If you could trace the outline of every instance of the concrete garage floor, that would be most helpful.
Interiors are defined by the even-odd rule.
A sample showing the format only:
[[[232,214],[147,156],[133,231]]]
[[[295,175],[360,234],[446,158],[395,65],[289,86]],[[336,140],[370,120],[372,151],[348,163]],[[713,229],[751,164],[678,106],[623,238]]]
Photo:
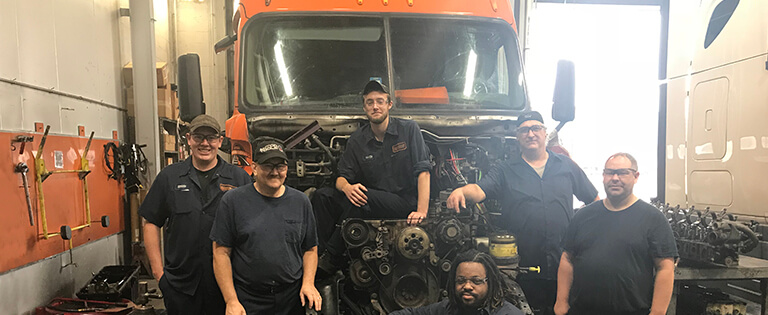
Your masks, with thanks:
[[[761,315],[760,310],[760,305],[756,303],[750,302],[737,297],[731,297],[735,300],[747,303],[747,315]],[[162,299],[151,299],[149,304],[153,306],[155,310],[159,311],[162,310],[162,312],[156,312],[159,314],[165,314],[165,307]],[[149,290],[155,289],[159,291],[156,279],[150,278],[147,279],[141,279],[138,281],[146,281],[148,286]]]

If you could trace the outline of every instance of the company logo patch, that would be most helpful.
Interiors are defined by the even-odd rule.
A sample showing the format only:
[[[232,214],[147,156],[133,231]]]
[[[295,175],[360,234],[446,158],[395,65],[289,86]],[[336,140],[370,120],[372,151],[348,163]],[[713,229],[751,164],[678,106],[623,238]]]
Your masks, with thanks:
[[[371,155],[367,155],[363,157],[364,162],[365,161],[369,161],[374,159],[374,157],[371,153]]]
[[[392,146],[392,152],[395,153],[406,150],[407,148],[407,144],[404,142],[400,142]]]
[[[220,190],[225,192],[236,188],[236,186],[231,185],[222,183],[218,186],[220,186]]]
[[[261,153],[264,153],[268,151],[275,150],[279,150],[277,151],[283,152],[283,148],[279,144],[271,143],[269,144],[268,144],[259,149],[260,154]]]

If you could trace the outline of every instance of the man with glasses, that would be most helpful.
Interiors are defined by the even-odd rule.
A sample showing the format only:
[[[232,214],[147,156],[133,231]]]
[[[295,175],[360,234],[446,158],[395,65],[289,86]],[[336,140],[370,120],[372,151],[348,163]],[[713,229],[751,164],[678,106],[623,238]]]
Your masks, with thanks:
[[[637,161],[628,153],[616,153],[607,160],[603,174],[603,182],[607,198],[599,202],[593,203],[582,209],[574,216],[563,241],[564,247],[558,274],[558,292],[555,312],[559,315],[570,314],[574,315],[591,314],[661,315],[666,313],[673,289],[675,260],[678,255],[672,230],[664,215],[657,209],[633,195],[633,188],[639,177]]]
[[[335,189],[328,187],[317,190],[313,195],[312,203],[318,222],[318,233],[322,255],[320,259],[320,268],[329,273],[337,270],[342,262],[341,256],[345,249],[339,226],[345,218],[407,219],[409,224],[418,224],[426,217],[429,203],[431,161],[418,124],[413,121],[390,117],[389,112],[393,104],[386,86],[377,81],[373,80],[367,83],[363,90],[363,105],[369,124],[363,126],[353,133],[348,140],[345,150],[338,165],[339,176],[336,180]]]
[[[212,248],[208,236],[219,206],[219,202],[225,192],[236,187],[252,183],[252,179],[245,171],[226,162],[217,154],[222,142],[219,123],[212,116],[200,115],[193,119],[186,137],[191,156],[185,160],[166,167],[157,176],[139,210],[139,214],[145,219],[144,228],[144,241],[153,274],[164,296],[164,302],[169,314],[223,314],[225,308],[224,301],[215,281],[212,264]],[[165,265],[160,251],[160,227],[164,227],[164,241]]]
[[[472,249],[459,254],[453,262],[448,278],[447,289],[450,294],[447,299],[437,303],[418,308],[409,308],[391,313],[391,315],[453,315],[474,314],[501,315],[520,315],[525,314],[505,299],[505,293],[510,290],[496,264],[488,254]]]
[[[255,184],[236,188],[224,196],[210,236],[213,243],[214,268],[217,280],[225,299],[227,314],[304,314],[304,304],[320,312],[321,298],[314,285],[317,262],[317,245],[316,224],[308,197],[302,192],[284,185],[288,170],[287,159],[282,142],[271,139],[259,141],[254,149],[254,158],[256,165],[254,169]]]
[[[521,266],[541,266],[541,274],[522,274],[517,279],[536,314],[552,314],[557,290],[557,270],[562,250],[560,243],[573,214],[573,195],[586,204],[597,199],[597,191],[587,178],[585,174],[570,158],[547,150],[546,145],[546,130],[542,117],[538,112],[532,111],[521,114],[518,118],[517,138],[522,154],[501,163],[484,175],[478,183],[466,185],[453,191],[446,202],[447,207],[458,211],[469,203],[478,203],[488,198],[498,200],[501,204],[501,217],[492,223],[516,235]]]

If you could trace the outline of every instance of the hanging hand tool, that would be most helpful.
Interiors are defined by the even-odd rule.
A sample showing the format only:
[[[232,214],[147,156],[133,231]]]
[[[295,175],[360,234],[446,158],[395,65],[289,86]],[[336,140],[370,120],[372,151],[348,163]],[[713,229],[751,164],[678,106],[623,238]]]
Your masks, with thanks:
[[[15,166],[15,172],[21,173],[26,199],[28,214],[31,227],[34,226],[34,218],[32,208],[27,175],[29,169],[27,163],[21,162]],[[22,148],[23,151],[23,145]]]

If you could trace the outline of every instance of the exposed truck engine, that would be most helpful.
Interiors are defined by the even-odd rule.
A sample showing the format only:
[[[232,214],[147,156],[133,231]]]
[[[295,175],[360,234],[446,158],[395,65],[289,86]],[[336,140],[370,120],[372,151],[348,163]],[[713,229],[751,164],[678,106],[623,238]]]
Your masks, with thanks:
[[[518,266],[519,259],[514,237],[492,224],[493,218],[500,210],[498,205],[492,201],[476,205],[459,213],[445,207],[445,200],[453,189],[478,180],[496,164],[519,152],[516,141],[513,137],[493,136],[463,137],[458,136],[442,137],[424,129],[422,133],[433,161],[430,206],[427,220],[416,226],[408,226],[405,220],[367,220],[351,218],[342,223],[342,234],[347,250],[348,264],[337,277],[318,284],[318,288],[324,296],[323,314],[380,314],[407,307],[417,307],[433,303],[449,296],[446,286],[448,273],[457,254],[471,248],[491,253],[505,276],[504,280],[511,289],[507,294],[508,300],[528,314],[532,314],[522,291],[514,280],[519,272],[537,272],[534,266]],[[346,133],[361,122],[356,120],[348,120],[341,123],[322,122],[328,127],[321,128],[317,120],[290,135],[278,134],[286,139],[286,153],[289,159],[287,184],[311,194],[317,187],[332,185],[338,175],[335,167],[346,146],[347,134],[339,134],[339,129]],[[256,120],[251,126],[260,126]]]

